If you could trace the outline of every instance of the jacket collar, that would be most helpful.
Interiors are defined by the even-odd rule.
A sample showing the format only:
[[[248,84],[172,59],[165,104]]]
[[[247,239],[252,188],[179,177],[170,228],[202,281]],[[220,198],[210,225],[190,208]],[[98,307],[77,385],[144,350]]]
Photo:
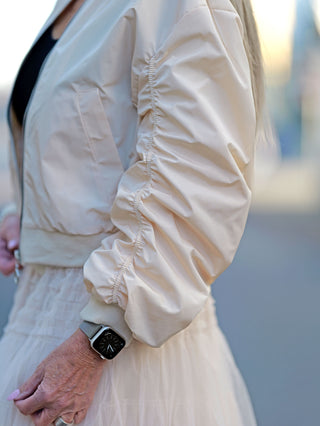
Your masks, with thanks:
[[[51,13],[43,25],[38,34],[34,40],[29,50],[30,51],[34,45],[35,45],[42,35],[48,28],[71,2],[73,0],[57,0],[57,1]],[[13,91],[15,82],[14,83],[12,87],[7,106],[7,119],[10,130],[12,130],[12,124],[10,114],[12,91]]]
[[[73,0],[58,0],[56,3],[54,8],[49,16],[40,30],[31,47],[32,48],[37,42],[41,36],[47,29],[57,18],[63,11],[71,2]]]
[[[51,13],[40,30],[29,50],[30,51],[34,45],[35,45],[42,35],[47,29],[56,19],[62,12],[71,2],[73,0],[58,0],[55,5]],[[14,88],[13,84],[11,91],[9,99],[7,106],[7,121],[11,132],[13,133],[14,131],[13,126],[14,128],[11,118],[11,112],[10,114],[11,105],[12,93]]]

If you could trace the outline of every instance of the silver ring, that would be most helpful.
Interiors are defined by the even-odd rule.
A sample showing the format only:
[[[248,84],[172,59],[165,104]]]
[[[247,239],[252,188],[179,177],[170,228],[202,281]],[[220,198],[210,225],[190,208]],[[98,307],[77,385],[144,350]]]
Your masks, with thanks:
[[[73,426],[74,424],[74,422],[70,423],[65,422],[62,418],[62,417],[59,416],[55,421],[54,424],[56,426]]]

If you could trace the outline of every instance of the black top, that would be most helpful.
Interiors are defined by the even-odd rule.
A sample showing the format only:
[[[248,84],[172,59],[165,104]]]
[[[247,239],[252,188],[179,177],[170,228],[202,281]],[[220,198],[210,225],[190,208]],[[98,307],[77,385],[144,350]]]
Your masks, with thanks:
[[[52,38],[52,24],[44,33],[33,47],[25,58],[19,70],[13,91],[11,100],[13,109],[20,124],[22,125],[25,111],[43,63],[45,59],[54,46],[57,41]]]

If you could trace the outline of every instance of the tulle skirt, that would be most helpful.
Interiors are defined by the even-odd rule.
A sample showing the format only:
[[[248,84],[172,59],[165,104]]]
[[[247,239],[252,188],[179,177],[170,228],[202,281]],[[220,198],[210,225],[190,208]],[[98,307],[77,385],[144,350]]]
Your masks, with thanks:
[[[252,426],[256,424],[247,390],[227,343],[217,323],[214,307],[214,301],[211,296],[204,308],[188,327],[170,339],[161,348],[156,349],[135,341],[112,361],[107,361],[92,404],[82,425],[87,426]],[[6,397],[23,383],[33,372],[41,360],[76,330],[80,322],[79,313],[89,299],[83,283],[81,268],[58,268],[28,265],[24,270],[15,295],[15,300],[5,332],[0,344],[0,425],[13,426],[32,426],[31,419],[20,414],[12,402],[7,402]]]

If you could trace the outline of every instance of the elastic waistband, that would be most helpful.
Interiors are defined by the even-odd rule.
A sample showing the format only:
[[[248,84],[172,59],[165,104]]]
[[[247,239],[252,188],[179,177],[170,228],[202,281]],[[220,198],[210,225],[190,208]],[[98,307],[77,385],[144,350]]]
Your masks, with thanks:
[[[22,228],[20,247],[20,257],[22,265],[29,264],[36,264],[52,266],[71,267],[82,267],[92,251],[99,247],[100,243],[108,234],[101,233],[90,235],[75,235],[65,234],[58,232],[50,232],[39,229],[34,229]]]

